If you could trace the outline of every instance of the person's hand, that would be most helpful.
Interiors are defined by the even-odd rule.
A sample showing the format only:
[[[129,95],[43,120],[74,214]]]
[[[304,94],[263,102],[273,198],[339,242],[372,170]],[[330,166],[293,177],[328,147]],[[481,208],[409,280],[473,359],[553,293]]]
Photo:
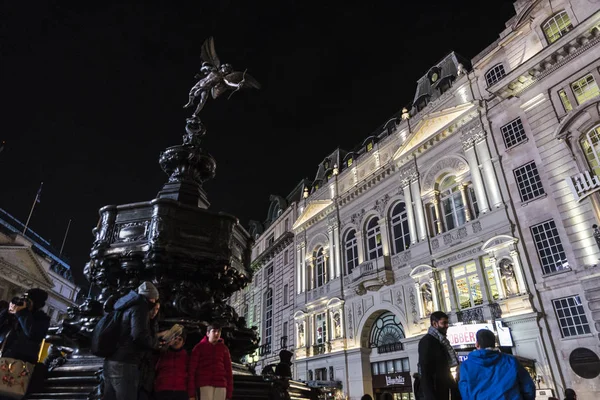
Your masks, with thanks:
[[[20,306],[16,305],[11,302],[9,305],[9,313],[14,314],[26,308],[28,307],[26,306],[28,305],[24,304]]]

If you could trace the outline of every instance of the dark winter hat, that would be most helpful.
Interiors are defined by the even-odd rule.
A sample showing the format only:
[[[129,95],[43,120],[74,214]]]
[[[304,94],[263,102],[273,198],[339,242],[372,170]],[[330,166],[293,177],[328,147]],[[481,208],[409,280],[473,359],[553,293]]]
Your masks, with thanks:
[[[158,299],[159,297],[159,293],[157,289],[151,282],[147,281],[145,281],[138,287],[137,292],[148,299]]]
[[[47,299],[48,299],[48,293],[45,291],[41,289],[37,288],[32,288],[25,293],[25,297],[33,301],[34,305],[34,307],[39,309],[40,308],[44,307]]]

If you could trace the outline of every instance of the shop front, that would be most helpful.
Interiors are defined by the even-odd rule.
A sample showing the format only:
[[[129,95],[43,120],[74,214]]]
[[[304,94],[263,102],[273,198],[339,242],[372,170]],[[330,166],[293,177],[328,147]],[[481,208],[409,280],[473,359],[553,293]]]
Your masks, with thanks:
[[[413,400],[415,399],[412,386],[412,380],[410,372],[399,372],[397,373],[392,373],[380,375],[375,375],[372,380],[373,390],[375,396],[375,400]]]

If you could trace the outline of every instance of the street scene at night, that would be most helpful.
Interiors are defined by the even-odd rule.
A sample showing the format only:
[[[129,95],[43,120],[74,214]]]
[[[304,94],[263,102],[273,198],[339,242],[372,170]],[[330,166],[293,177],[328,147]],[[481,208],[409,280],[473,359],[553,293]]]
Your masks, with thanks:
[[[409,3],[279,2],[256,4],[234,0],[210,2],[69,4],[65,2],[7,3],[2,6],[0,73],[3,115],[0,142],[0,399],[63,400],[496,400],[594,400],[600,393],[600,6],[599,0],[516,0]]]

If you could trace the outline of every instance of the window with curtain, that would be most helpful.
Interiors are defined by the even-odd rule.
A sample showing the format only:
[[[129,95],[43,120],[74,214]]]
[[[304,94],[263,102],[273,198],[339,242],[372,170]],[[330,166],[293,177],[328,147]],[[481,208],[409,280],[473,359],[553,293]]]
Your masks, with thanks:
[[[315,283],[316,287],[322,287],[326,282],[326,272],[325,259],[324,252],[322,246],[314,253],[315,261],[315,270],[316,274],[315,279]]]
[[[440,200],[442,212],[442,215],[446,230],[451,230],[466,223],[465,207],[459,187],[460,185],[456,181],[454,176],[449,176],[442,181],[440,185]]]
[[[345,257],[347,274],[351,274],[354,268],[358,267],[358,247],[356,235],[356,231],[353,229],[348,231],[345,238],[345,251],[346,259]]]
[[[383,255],[382,240],[379,224],[379,218],[373,216],[369,221],[367,225],[366,237],[367,243],[367,254],[369,260],[373,260]]]
[[[394,253],[399,253],[409,248],[410,244],[410,236],[408,227],[409,225],[405,202],[400,202],[394,206],[390,214],[391,222],[391,235],[393,243]]]
[[[315,316],[316,344],[324,344],[327,340],[327,322],[326,313],[320,313]]]

